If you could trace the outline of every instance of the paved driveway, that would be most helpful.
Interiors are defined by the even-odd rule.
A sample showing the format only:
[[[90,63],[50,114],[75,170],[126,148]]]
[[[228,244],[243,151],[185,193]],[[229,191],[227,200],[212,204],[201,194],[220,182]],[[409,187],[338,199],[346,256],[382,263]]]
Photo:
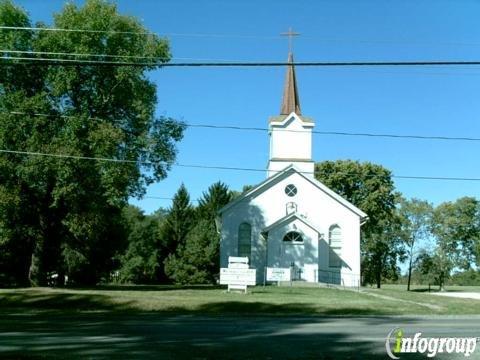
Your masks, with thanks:
[[[442,296],[471,299],[480,300],[480,292],[436,292],[431,294]]]

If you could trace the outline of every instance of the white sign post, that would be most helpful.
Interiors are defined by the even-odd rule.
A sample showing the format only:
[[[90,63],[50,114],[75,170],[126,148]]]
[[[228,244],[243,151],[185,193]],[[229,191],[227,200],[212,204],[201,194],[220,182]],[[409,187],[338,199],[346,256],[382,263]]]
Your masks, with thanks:
[[[278,281],[276,282],[285,281],[291,281],[291,268],[273,268],[267,267],[267,281]]]
[[[248,269],[248,257],[229,257],[229,263],[228,268],[220,268],[220,284],[224,285],[228,285],[228,291],[235,290],[243,290],[246,294],[248,285],[252,286],[256,285],[256,269]]]

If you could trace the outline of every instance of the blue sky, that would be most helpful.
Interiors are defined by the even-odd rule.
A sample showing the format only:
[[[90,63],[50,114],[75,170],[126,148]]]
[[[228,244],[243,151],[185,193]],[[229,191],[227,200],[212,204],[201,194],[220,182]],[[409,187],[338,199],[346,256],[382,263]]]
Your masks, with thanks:
[[[408,1],[404,0],[390,1],[254,1],[118,0],[120,12],[141,18],[148,29],[169,37],[174,58],[212,59],[251,61],[286,61],[288,48],[287,41],[278,34],[291,27],[303,34],[294,43],[295,61],[390,61],[413,60],[480,60],[480,28],[478,24],[480,1]],[[317,131],[336,131],[480,137],[480,67],[454,67],[296,68],[303,114],[315,118]],[[167,68],[150,73],[151,78],[158,86],[158,114],[170,116],[192,123],[265,127],[269,117],[279,113],[285,68]],[[388,168],[398,175],[465,177],[480,177],[478,166],[480,142],[429,141],[314,135],[314,161],[345,159],[375,162]],[[264,169],[268,159],[268,133],[225,130],[189,128],[179,146],[178,163],[201,164]],[[171,197],[183,181],[195,200],[213,183],[219,179],[238,191],[244,184],[256,184],[265,178],[265,173],[183,168],[174,167],[166,180],[149,187],[147,196]],[[396,188],[406,196],[426,199],[436,204],[463,196],[479,196],[480,182],[465,182],[395,179]],[[61,9],[63,1],[17,0],[30,14],[33,19],[51,22],[51,14]],[[130,201],[149,213],[160,207],[169,207],[170,200],[147,199]]]

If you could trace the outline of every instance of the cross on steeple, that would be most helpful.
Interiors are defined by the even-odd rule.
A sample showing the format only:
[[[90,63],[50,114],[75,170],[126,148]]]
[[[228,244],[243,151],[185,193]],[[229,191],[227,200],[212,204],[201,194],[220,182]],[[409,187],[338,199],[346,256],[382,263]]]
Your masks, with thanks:
[[[293,45],[293,41],[292,41],[294,36],[298,36],[301,34],[293,31],[291,27],[290,27],[288,31],[289,32],[284,32],[279,35],[283,36],[287,36],[288,37],[289,45],[289,52],[292,52]]]
[[[292,40],[294,36],[300,35],[300,33],[295,32],[289,27],[289,31],[281,34],[283,36],[288,36],[289,41],[288,66],[285,81],[281,110],[281,115],[288,115],[292,112],[294,112],[298,115],[301,115],[300,104],[297,87],[295,73],[293,57],[292,46]]]

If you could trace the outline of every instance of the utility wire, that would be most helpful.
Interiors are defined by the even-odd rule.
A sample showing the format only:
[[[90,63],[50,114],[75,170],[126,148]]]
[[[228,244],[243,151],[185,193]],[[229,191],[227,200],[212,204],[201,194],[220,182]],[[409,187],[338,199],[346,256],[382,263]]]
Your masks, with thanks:
[[[36,31],[59,32],[63,32],[86,33],[106,33],[110,34],[141,35],[156,35],[155,33],[147,32],[124,31],[108,30],[102,30],[80,29],[54,28],[38,27],[29,27],[7,26],[0,26],[0,30],[6,30],[29,31]]]
[[[175,32],[165,33],[161,35],[153,32],[129,31],[103,30],[77,29],[59,28],[33,27],[0,26],[0,30],[23,31],[36,31],[59,32],[92,33],[120,34],[131,35],[143,35],[163,37],[179,37],[212,38],[230,38],[249,39],[272,40],[284,40],[280,36],[276,35],[231,34],[207,33],[177,33]],[[399,39],[395,40],[389,39],[375,39],[371,40],[359,39],[326,38],[322,36],[308,35],[304,35],[301,39],[314,40],[323,42],[364,43],[393,44],[427,45],[470,46],[480,46],[479,42],[468,42],[446,41],[441,42],[412,40],[413,39]]]
[[[381,138],[411,139],[426,140],[457,141],[463,141],[476,142],[480,141],[480,138],[472,137],[460,137],[438,136],[424,135],[404,134],[406,135],[396,134],[366,133],[362,132],[349,132],[327,131],[319,131],[313,130],[312,133],[322,135],[345,136],[349,136]],[[224,125],[203,124],[195,123],[196,124],[189,123],[185,123],[185,127],[196,128],[219,129],[246,131],[254,131],[267,132],[271,130],[264,127],[248,127]],[[7,112],[0,112],[1,113],[16,115],[47,117],[55,118],[56,117],[77,119],[79,116],[60,115],[56,115],[40,113],[32,113],[20,111],[11,111]],[[277,131],[297,133],[311,132],[306,130],[282,129]],[[104,121],[104,119],[94,117],[90,117],[89,120]]]
[[[0,65],[6,66],[31,65],[66,65],[77,66],[82,65],[115,66],[166,67],[278,67],[291,66],[292,63],[285,62],[187,62],[179,63],[143,62],[110,61],[64,59],[17,57],[0,57],[1,62]],[[348,62],[299,62],[293,63],[294,66],[317,67],[346,67],[359,66],[363,67],[372,66],[462,66],[480,65],[480,61],[372,61],[368,62],[356,61],[350,61]]]
[[[174,199],[170,197],[151,196],[142,196],[141,200],[142,199],[150,199],[165,200],[169,200],[173,201]],[[194,202],[198,202],[201,200],[197,199],[192,199],[190,201]]]
[[[37,152],[0,149],[0,153],[14,154],[32,156],[38,156],[84,160],[103,161],[117,163],[154,164],[153,162],[147,161],[141,161],[117,159],[100,157],[92,157],[72,155]],[[204,169],[225,170],[259,172],[266,172],[266,169],[235,167],[219,166],[215,166],[196,164],[186,164],[174,163],[170,165],[179,167]],[[480,178],[466,177],[421,176],[399,175],[393,175],[392,173],[391,178],[425,180],[461,181],[480,181]],[[380,176],[373,174],[365,176],[374,178]],[[340,173],[344,175],[356,175],[352,173]],[[299,172],[303,174],[311,174],[311,172]],[[279,170],[277,171],[270,171],[273,172],[281,172],[284,170]]]
[[[17,54],[30,55],[59,56],[82,57],[86,57],[114,59],[143,59],[172,61],[179,60],[185,61],[208,62],[248,62],[248,60],[239,60],[211,58],[174,57],[169,58],[163,57],[144,56],[134,55],[123,55],[101,54],[83,53],[61,52],[33,51],[11,50],[4,49],[0,50],[0,54]],[[420,75],[452,75],[457,76],[462,75],[466,76],[475,75],[480,75],[480,73],[467,73],[463,72],[459,73],[446,73],[420,72],[416,71],[411,74]],[[377,72],[375,73],[390,74],[393,72]],[[392,74],[405,74],[405,72],[395,72]],[[9,55],[4,58],[8,59]]]
[[[122,55],[100,54],[82,53],[60,52],[35,51],[10,50],[6,49],[0,49],[0,53],[7,54],[14,54],[37,55],[72,56],[73,57],[89,57],[112,58],[139,59],[148,59],[165,60],[169,60],[172,58],[166,57],[140,56],[136,55]],[[188,58],[181,58],[184,59],[193,60]]]
[[[312,130],[311,132],[315,134],[327,135],[350,136],[373,137],[408,139],[431,140],[440,140],[463,141],[480,141],[480,138],[468,137],[457,137],[439,136],[417,135],[408,134],[404,135],[396,134],[367,133],[328,131],[320,131]],[[203,128],[223,129],[249,131],[270,131],[270,129],[261,127],[251,127],[231,126],[221,125],[199,124],[192,124],[186,123],[186,127]],[[310,132],[309,130],[282,129],[276,131],[300,133]]]
[[[59,52],[37,51],[32,51],[30,50],[26,51],[18,50],[0,49],[0,54],[16,54],[33,55],[60,56],[83,57],[106,58],[135,59],[141,59],[166,60],[164,61],[173,60],[178,60],[201,61],[213,61],[218,62],[222,61],[227,62],[232,62],[232,59],[210,59],[202,58],[180,57],[158,57],[150,56],[128,55],[99,54],[85,53]],[[8,55],[5,59],[9,59]],[[27,58],[30,59],[35,59],[33,58]]]

